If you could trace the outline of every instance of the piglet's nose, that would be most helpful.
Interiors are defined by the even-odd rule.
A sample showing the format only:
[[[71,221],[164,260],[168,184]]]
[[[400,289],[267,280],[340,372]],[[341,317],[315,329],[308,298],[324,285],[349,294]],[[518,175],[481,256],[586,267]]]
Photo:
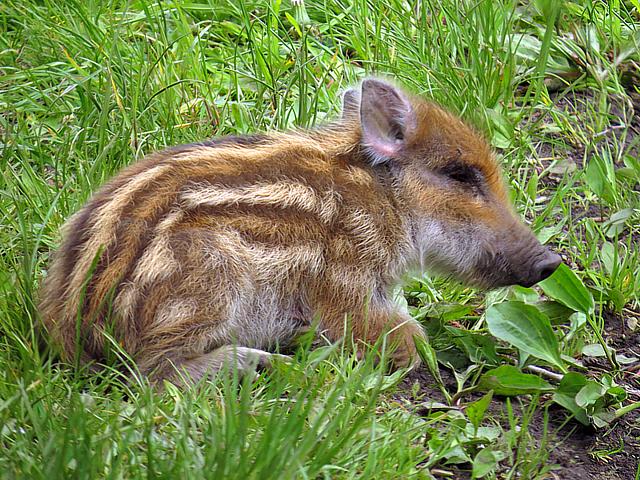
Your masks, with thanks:
[[[532,270],[532,276],[533,284],[537,283],[549,277],[558,267],[562,261],[560,256],[555,253],[551,251],[547,251],[545,255],[535,264]]]
[[[530,287],[547,278],[557,269],[561,262],[560,256],[548,250],[535,261],[535,263],[529,268],[527,276],[520,280],[518,284],[525,287]]]

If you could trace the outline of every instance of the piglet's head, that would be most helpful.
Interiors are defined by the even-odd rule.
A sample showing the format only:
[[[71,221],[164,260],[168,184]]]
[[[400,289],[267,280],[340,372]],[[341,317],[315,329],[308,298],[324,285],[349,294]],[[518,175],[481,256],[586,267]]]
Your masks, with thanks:
[[[349,90],[345,93],[343,116],[359,123],[361,134],[361,149],[372,168],[386,169],[391,172],[411,226],[417,261],[428,270],[455,277],[467,283],[488,288],[515,284],[530,286],[550,276],[561,262],[560,257],[540,244],[531,231],[515,214],[508,198],[500,168],[485,140],[459,118],[436,105],[378,79],[365,79],[358,90]]]

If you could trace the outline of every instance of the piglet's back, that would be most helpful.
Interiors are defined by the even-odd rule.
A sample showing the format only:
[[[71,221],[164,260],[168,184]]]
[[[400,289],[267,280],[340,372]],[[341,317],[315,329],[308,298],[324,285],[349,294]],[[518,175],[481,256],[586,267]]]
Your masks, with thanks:
[[[45,325],[62,346],[64,357],[70,360],[77,352],[84,361],[103,359],[107,332],[133,356],[143,351],[148,358],[166,354],[176,336],[191,336],[182,342],[215,342],[218,336],[248,335],[245,343],[264,346],[259,332],[250,332],[252,326],[238,321],[221,324],[215,318],[250,318],[258,314],[277,316],[271,309],[288,309],[288,317],[310,318],[314,312],[306,311],[314,292],[314,282],[322,282],[325,292],[327,282],[359,282],[355,296],[375,281],[363,277],[357,265],[368,262],[368,269],[380,263],[380,275],[396,255],[404,233],[397,221],[392,200],[366,165],[357,163],[359,128],[346,122],[314,132],[228,138],[178,147],[156,153],[124,170],[102,188],[64,226],[61,247],[55,252],[41,295],[41,312]],[[269,295],[258,301],[249,294],[260,285],[269,285]],[[289,335],[296,325],[282,325],[282,337]],[[294,290],[299,291],[299,299],[287,300]],[[272,326],[269,335],[279,332]]]

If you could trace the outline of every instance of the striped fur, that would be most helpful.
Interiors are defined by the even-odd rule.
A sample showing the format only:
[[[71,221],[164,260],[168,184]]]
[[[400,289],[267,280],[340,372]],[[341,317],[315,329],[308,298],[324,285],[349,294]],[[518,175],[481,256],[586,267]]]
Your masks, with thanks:
[[[265,351],[289,342],[317,317],[326,336],[337,340],[343,335],[345,315],[350,317],[354,338],[371,344],[389,327],[398,345],[394,359],[400,366],[417,361],[412,337],[423,335],[420,327],[390,301],[389,292],[407,270],[430,268],[486,287],[513,282],[495,275],[501,241],[539,247],[511,212],[497,165],[484,141],[458,118],[430,103],[401,92],[401,98],[409,98],[413,121],[401,138],[372,153],[386,138],[368,140],[363,108],[358,112],[360,97],[348,94],[343,117],[335,124],[311,131],[223,139],[169,149],[152,155],[126,169],[99,190],[64,226],[62,245],[54,255],[41,292],[41,318],[69,361],[78,353],[83,361],[104,361],[108,332],[137,362],[142,372],[157,379],[172,378],[183,368],[194,379],[220,367],[229,351],[242,361],[256,354],[259,361],[267,359]],[[483,174],[483,197],[437,173],[452,160],[471,165]]]

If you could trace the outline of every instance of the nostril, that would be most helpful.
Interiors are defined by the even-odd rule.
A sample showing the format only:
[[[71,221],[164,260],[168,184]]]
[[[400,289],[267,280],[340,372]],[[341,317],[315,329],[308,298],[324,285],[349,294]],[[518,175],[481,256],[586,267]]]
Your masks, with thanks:
[[[547,278],[552,275],[556,268],[557,267],[545,267],[540,271],[539,276],[540,274],[540,278],[539,282]]]
[[[547,278],[552,275],[561,263],[561,257],[553,252],[548,252],[545,256],[536,266],[538,273],[538,278],[537,282],[541,281]]]

